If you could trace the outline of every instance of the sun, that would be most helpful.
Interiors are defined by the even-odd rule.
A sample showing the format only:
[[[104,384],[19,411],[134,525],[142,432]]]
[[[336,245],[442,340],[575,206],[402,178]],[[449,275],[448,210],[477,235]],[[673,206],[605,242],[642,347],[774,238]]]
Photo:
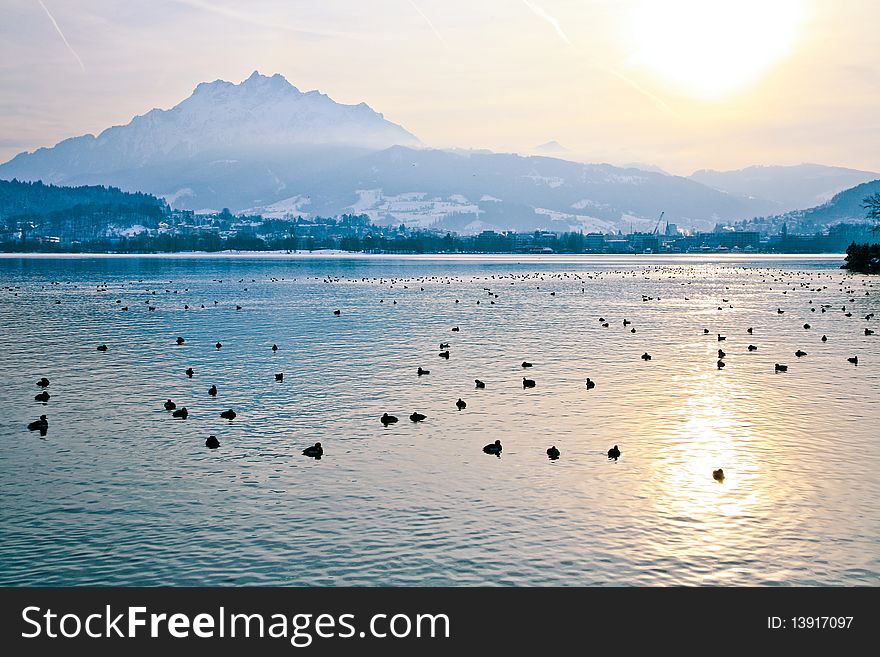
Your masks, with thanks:
[[[631,23],[634,52],[630,60],[631,64],[647,70],[674,91],[692,96],[713,99],[728,95],[756,78],[790,52],[797,41],[806,12],[806,0],[639,0]]]

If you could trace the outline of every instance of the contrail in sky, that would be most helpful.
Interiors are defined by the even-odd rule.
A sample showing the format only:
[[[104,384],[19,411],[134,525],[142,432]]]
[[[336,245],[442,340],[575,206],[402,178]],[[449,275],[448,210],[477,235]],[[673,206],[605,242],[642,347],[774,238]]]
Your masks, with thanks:
[[[539,17],[548,22],[554,29],[560,38],[567,44],[572,45],[570,40],[562,29],[557,19],[548,13],[542,8],[534,4],[528,0],[523,0],[523,3],[534,13]]]
[[[637,83],[618,71],[612,68],[602,67],[603,70],[625,83],[633,89],[643,95],[668,114],[675,115],[675,113],[667,103],[657,96],[646,90]],[[560,38],[569,46],[574,46],[563,30],[558,20],[541,7],[536,5],[529,0],[522,0],[527,7],[540,18],[548,22],[554,29]]]
[[[638,84],[611,67],[605,70],[651,100],[664,111],[674,116],[678,116],[675,112],[667,103],[657,96],[644,89]]]
[[[85,72],[85,68],[83,63],[79,56],[70,44],[63,33],[58,24],[48,9],[42,1],[43,0],[37,0],[49,18],[58,34],[70,52],[76,59],[83,72]]]
[[[415,4],[414,0],[408,0],[409,4],[418,12],[429,26],[436,36],[441,42],[444,46],[448,47],[448,44],[438,31],[432,22],[424,12]]]

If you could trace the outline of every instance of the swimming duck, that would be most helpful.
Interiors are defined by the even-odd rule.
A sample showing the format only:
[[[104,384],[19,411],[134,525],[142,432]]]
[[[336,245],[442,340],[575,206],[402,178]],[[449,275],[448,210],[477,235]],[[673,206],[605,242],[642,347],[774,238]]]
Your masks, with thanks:
[[[41,415],[39,419],[30,423],[29,423],[27,427],[29,431],[39,431],[44,432],[48,427],[48,421],[46,415]]]
[[[718,469],[713,471],[712,476],[713,474],[713,479],[720,482],[724,480],[725,476],[723,471],[724,470],[720,468]]]
[[[105,345],[107,344],[103,344],[99,346],[98,346],[96,350],[102,352],[106,352],[108,349],[109,348]]]
[[[536,386],[536,384],[535,380],[528,379],[524,377],[523,378],[522,382],[523,388],[532,388]]]
[[[858,365],[858,358],[856,355],[855,357],[847,358],[848,362],[849,362],[855,365]]]
[[[726,336],[720,335],[722,334],[717,334],[717,339],[718,341],[722,341],[726,340]]]
[[[211,396],[216,396],[217,394],[217,390],[216,385],[212,385],[208,390],[208,394]]]
[[[382,415],[381,422],[386,426],[398,422],[398,418],[394,416],[390,415],[387,412]]]
[[[179,345],[181,345],[185,343],[185,339],[182,337],[177,337],[176,339],[176,343]]]
[[[218,350],[222,347],[222,343],[221,343],[218,341],[215,345],[216,349],[218,349]]]
[[[529,362],[525,361],[523,361],[521,365],[524,368],[528,368],[533,367],[533,364]]]
[[[176,410],[172,413],[172,417],[177,418],[186,419],[188,416],[188,411],[185,406],[181,408]]]
[[[215,449],[219,448],[220,444],[218,439],[214,435],[210,435],[207,439],[205,445],[210,449]]]
[[[440,350],[449,349],[450,345],[446,342],[441,342],[439,348]]]
[[[37,381],[36,385],[39,387],[44,388],[48,387],[50,384],[48,378],[44,377]]]
[[[339,309],[336,310],[332,313],[337,316],[341,315],[341,310],[337,310]]]
[[[776,363],[775,366],[775,371],[778,372],[786,372],[788,369],[787,365]]]
[[[874,334],[874,331],[870,329],[866,328],[864,330],[864,334],[865,336],[869,336]]]
[[[608,458],[616,460],[621,456],[621,452],[616,444],[614,447],[608,450],[607,454]]]
[[[426,375],[430,374],[430,371],[426,370],[422,369],[424,368],[419,367],[417,371],[417,375],[420,376]]]
[[[754,328],[750,327],[747,329],[747,333],[751,334],[753,333],[753,329]]]
[[[500,440],[496,440],[494,443],[484,446],[483,451],[489,454],[500,455],[502,451],[502,446]]]
[[[596,384],[590,378],[586,378],[586,387],[588,390],[594,388]]]
[[[410,416],[410,420],[413,422],[419,422],[425,420],[427,416],[423,414],[417,412],[413,412]]]
[[[39,402],[46,403],[50,398],[50,394],[44,390],[36,395],[35,395],[34,399]]]
[[[272,349],[273,352],[277,352],[278,348],[277,344],[273,344],[271,349]]]
[[[322,446],[320,442],[316,442],[314,445],[306,448],[302,451],[302,454],[316,459],[320,459],[323,454],[323,450]]]
[[[720,358],[717,362],[717,367],[719,370],[725,367],[726,365]]]
[[[726,355],[726,354],[723,350],[719,349],[718,352],[718,358],[720,359],[725,357]]]
[[[645,361],[648,361],[652,359],[651,355],[646,352],[640,357]]]
[[[175,410],[176,408],[176,404],[170,399],[168,399],[164,404],[164,408],[167,410]]]
[[[555,445],[547,449],[546,452],[548,456],[551,460],[555,460],[559,458],[560,452]]]
[[[466,408],[467,404],[460,397],[456,403],[456,405],[459,411],[460,411]]]
[[[810,329],[811,327],[811,325],[809,323],[805,323],[803,326],[804,329]]]
[[[822,342],[827,342],[827,336],[825,335],[823,335],[821,339]]]
[[[444,358],[448,360],[450,356],[450,352],[448,350],[446,351],[438,353],[439,357]]]
[[[475,388],[478,389],[484,389],[485,387],[485,383],[479,379],[475,379]]]
[[[799,349],[795,352],[795,356],[799,358],[807,355],[807,352],[805,352]]]
[[[275,381],[278,382],[283,382],[284,374],[282,373],[276,373],[275,376]]]
[[[186,372],[187,377],[192,378],[194,374],[194,372],[193,368],[190,367],[186,370],[185,374]]]
[[[220,413],[220,416],[231,421],[232,420],[237,416],[237,414],[233,409],[229,409]]]
[[[451,329],[454,332],[458,332],[460,331],[459,327],[456,326]]]
[[[757,350],[757,346],[753,345],[748,345],[748,351],[753,351]]]

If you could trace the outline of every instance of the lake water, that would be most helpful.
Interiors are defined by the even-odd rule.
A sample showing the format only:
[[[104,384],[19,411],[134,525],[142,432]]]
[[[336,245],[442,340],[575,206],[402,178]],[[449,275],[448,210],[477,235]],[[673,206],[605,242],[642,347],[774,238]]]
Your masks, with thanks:
[[[308,257],[239,255],[160,257],[0,257],[0,404],[0,585],[880,585],[880,280],[840,271],[840,257]],[[162,405],[168,397],[191,412],[187,420],[173,419]],[[50,420],[45,438],[25,427],[42,413]],[[34,401],[42,375],[51,380],[47,405]],[[318,440],[326,450],[321,461],[300,454]],[[497,438],[504,444],[500,459],[481,450]],[[379,419],[385,411],[401,419],[386,428]],[[450,360],[438,357],[440,342],[450,342]],[[615,462],[605,454],[616,443],[623,455]],[[209,434],[218,436],[220,449],[204,447]],[[230,407],[239,414],[232,422],[218,415]],[[409,422],[413,410],[428,416],[421,424]],[[554,462],[545,453],[552,444],[562,452]],[[536,380],[535,388],[523,389],[522,376]],[[718,467],[727,475],[719,484],[711,474]],[[719,370],[717,349],[727,353]]]

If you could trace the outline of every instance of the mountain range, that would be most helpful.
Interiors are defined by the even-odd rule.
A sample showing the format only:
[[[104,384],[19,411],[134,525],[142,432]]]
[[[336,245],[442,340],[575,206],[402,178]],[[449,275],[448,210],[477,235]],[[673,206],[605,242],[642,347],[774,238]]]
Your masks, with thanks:
[[[849,181],[871,179],[872,173],[830,168],[719,172],[701,171],[688,178],[644,168],[580,163],[561,158],[567,151],[555,141],[537,147],[547,155],[532,156],[488,151],[428,148],[414,135],[364,104],[344,105],[317,91],[302,92],[280,75],[265,76],[255,72],[239,84],[219,80],[198,85],[190,96],[169,110],[154,109],[124,125],[111,127],[96,136],[85,135],[17,156],[0,167],[0,178],[68,185],[112,185],[126,191],[143,191],[163,198],[175,208],[202,211],[224,209],[274,217],[365,213],[378,224],[404,224],[473,233],[488,229],[613,231],[652,230],[662,210],[666,220],[689,228],[710,229],[718,222],[736,221],[811,205],[805,198],[828,198]],[[780,187],[771,181],[781,177],[790,182]]]
[[[808,163],[791,166],[753,166],[733,171],[700,170],[693,173],[689,179],[731,194],[772,201],[778,204],[780,213],[821,205],[843,190],[880,178],[880,174],[866,171]]]

